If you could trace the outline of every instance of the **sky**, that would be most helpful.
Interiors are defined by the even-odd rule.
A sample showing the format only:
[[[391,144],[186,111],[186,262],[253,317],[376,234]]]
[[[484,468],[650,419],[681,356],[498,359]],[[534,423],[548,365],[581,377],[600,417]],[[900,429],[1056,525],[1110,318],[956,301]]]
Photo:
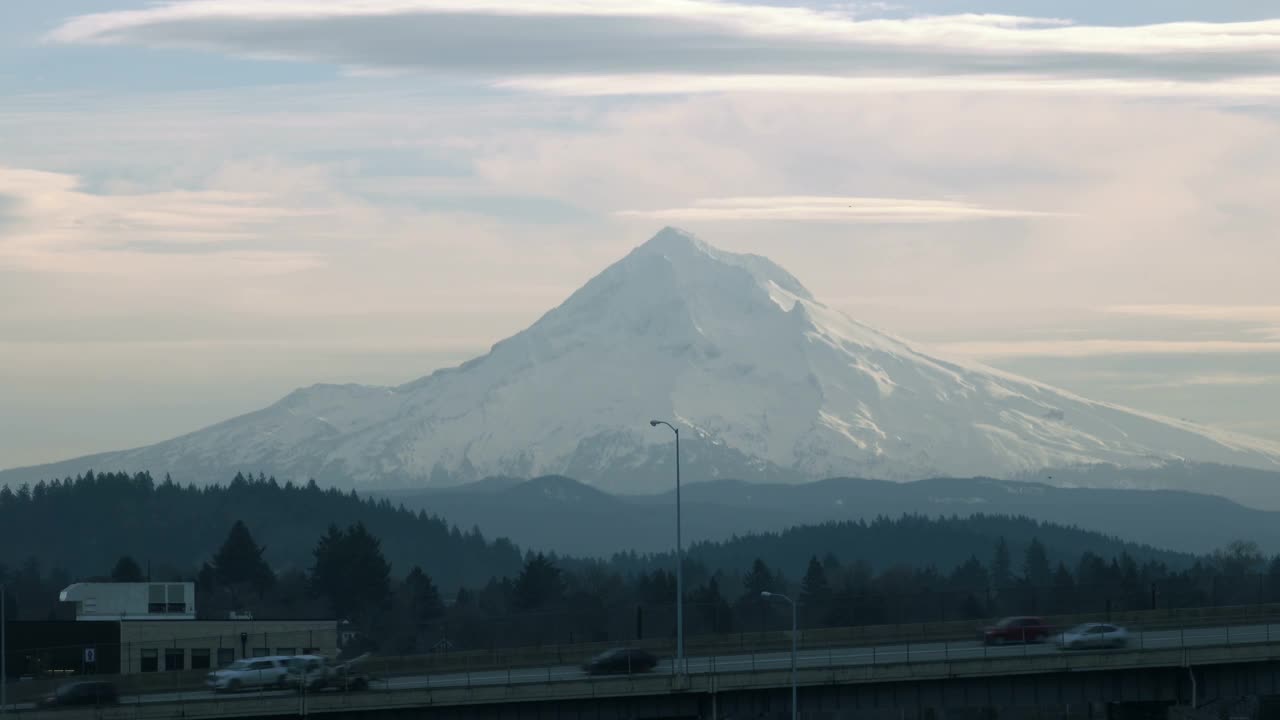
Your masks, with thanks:
[[[1280,10],[1273,0],[936,0],[789,4],[723,0],[198,0],[156,3],[122,0],[0,2],[0,469],[153,443],[267,405],[297,387],[319,382],[401,383],[472,357],[529,323],[664,225],[677,225],[726,250],[764,254],[794,273],[817,297],[857,318],[944,354],[974,359],[1094,397],[1257,436],[1280,438],[1280,169]]]

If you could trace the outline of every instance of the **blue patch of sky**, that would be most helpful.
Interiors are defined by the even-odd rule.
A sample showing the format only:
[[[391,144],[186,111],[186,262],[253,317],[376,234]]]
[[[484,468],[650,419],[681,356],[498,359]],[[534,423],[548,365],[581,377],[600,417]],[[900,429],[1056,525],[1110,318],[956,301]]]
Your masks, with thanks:
[[[289,156],[304,163],[331,164],[348,164],[354,167],[361,177],[400,178],[416,177],[453,178],[469,177],[474,174],[472,164],[465,153],[441,148],[416,148],[374,148],[321,150],[293,153]]]
[[[1280,6],[1273,0],[1126,0],[1119,2],[1108,0],[886,0],[881,4],[871,0],[812,0],[805,2],[793,0],[744,0],[749,4],[801,6],[838,9],[852,7],[862,15],[884,17],[904,17],[921,14],[940,15],[968,13],[981,13],[1068,19],[1087,24],[1120,26],[1185,21],[1229,22],[1268,19],[1280,16]],[[880,4],[886,9],[876,9]]]
[[[337,73],[333,68],[301,63],[239,59],[187,51],[121,47],[93,47],[43,46],[0,53],[0,58],[7,66],[25,68],[22,72],[0,73],[0,94],[36,93],[54,91],[133,91],[152,92],[210,90],[229,88],[314,82],[333,78]]]
[[[335,68],[307,64],[236,59],[208,53],[113,46],[68,46],[45,43],[43,39],[46,34],[71,17],[88,13],[143,8],[153,4],[136,0],[115,2],[108,5],[98,0],[7,0],[0,4],[0,96],[8,94],[67,91],[151,91],[192,90],[307,82],[334,77]]]

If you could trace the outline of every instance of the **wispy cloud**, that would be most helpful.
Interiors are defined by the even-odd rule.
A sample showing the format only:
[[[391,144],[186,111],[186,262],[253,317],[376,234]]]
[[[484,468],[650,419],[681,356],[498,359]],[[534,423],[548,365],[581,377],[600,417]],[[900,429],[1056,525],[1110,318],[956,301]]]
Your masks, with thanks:
[[[332,0],[323,4],[298,0],[190,0],[138,10],[98,13],[71,19],[48,35],[50,42],[193,48],[242,56],[328,63],[347,68],[404,68],[435,73],[462,74],[509,87],[581,94],[612,92],[679,92],[785,86],[825,91],[927,83],[974,89],[1027,90],[1063,89],[1117,93],[1276,97],[1280,56],[1280,19],[1229,23],[1188,22],[1135,26],[1087,26],[1064,19],[978,14],[865,19],[855,11],[698,0],[554,0],[532,3],[521,0]]]
[[[1197,387],[1243,387],[1269,385],[1280,385],[1280,375],[1268,375],[1233,373],[1216,373],[1176,377],[1149,383],[1133,385],[1132,389],[1148,390],[1153,389],[1181,389]]]
[[[1280,98],[1280,76],[1263,76],[1231,79],[1189,80],[1053,76],[1021,74],[980,74],[913,76],[848,76],[793,74],[670,74],[652,73],[627,75],[583,74],[525,76],[502,79],[491,83],[493,87],[554,95],[593,97],[628,95],[672,95],[714,93],[815,93],[860,94],[901,93],[960,94],[982,92],[1046,95],[1087,95],[1250,102]]]
[[[318,260],[309,254],[240,246],[237,242],[254,239],[263,227],[280,220],[322,214],[321,210],[274,206],[260,194],[217,190],[152,192],[127,194],[94,194],[85,190],[75,175],[0,166],[0,198],[7,198],[2,217],[6,231],[0,234],[0,265],[49,272],[110,272],[113,268],[137,272],[146,266],[145,257],[156,263],[174,263],[176,254],[198,253],[205,257],[186,261],[209,266],[208,252],[214,252],[246,272],[285,272],[313,266]]]
[[[1144,305],[1119,305],[1106,308],[1106,312],[1114,314],[1195,320],[1212,320],[1250,323],[1259,322],[1263,323],[1280,322],[1280,305],[1210,305],[1188,304],[1148,304]]]
[[[1086,340],[1040,341],[988,341],[945,343],[936,347],[945,352],[969,357],[989,359],[1027,357],[1089,357],[1111,355],[1181,355],[1206,354],[1280,353],[1280,342],[1215,340],[1197,341],[1167,340],[1126,340],[1090,339]]]
[[[647,218],[666,221],[754,221],[765,220],[866,223],[929,223],[1053,216],[1048,212],[994,208],[956,200],[935,200],[853,197],[802,196],[767,196],[700,199],[687,207],[652,210],[629,210],[618,212],[619,216]]]

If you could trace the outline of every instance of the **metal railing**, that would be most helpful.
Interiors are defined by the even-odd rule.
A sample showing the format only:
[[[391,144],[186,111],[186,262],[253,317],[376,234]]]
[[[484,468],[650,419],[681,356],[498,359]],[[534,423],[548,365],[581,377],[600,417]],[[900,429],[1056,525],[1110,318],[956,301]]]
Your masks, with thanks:
[[[581,667],[592,655],[579,646],[560,656],[558,663],[534,667],[526,665],[440,670],[410,662],[408,658],[369,658],[357,669],[370,683],[357,691],[343,686],[318,692],[262,686],[221,694],[190,682],[157,688],[155,675],[97,676],[91,679],[111,682],[130,717],[141,717],[154,709],[180,710],[183,717],[213,717],[246,713],[245,703],[260,703],[265,710],[307,714],[309,706],[349,702],[365,704],[360,698],[373,693],[384,704],[422,703],[418,693],[455,690],[499,692],[505,697],[531,687],[577,682],[594,694],[597,688],[621,680],[650,683],[655,679],[678,683],[681,679],[668,658],[652,671],[600,676],[588,674]],[[1280,644],[1280,619],[1269,615],[1259,618],[1239,618],[1233,625],[1217,625],[1156,623],[1140,628],[1131,628],[1125,648],[1070,651],[1057,648],[1058,635],[1045,642],[997,646],[986,645],[973,638],[919,640],[907,638],[889,642],[846,646],[802,644],[796,660],[800,670],[901,666],[929,663],[961,663],[1059,657],[1083,658],[1100,654],[1134,654]],[[784,679],[791,663],[790,652],[769,647],[752,650],[688,655],[687,670],[689,677],[776,673]],[[54,682],[40,688],[17,682],[10,689],[29,691],[11,694],[9,712],[21,714],[39,712],[38,696],[52,692]]]

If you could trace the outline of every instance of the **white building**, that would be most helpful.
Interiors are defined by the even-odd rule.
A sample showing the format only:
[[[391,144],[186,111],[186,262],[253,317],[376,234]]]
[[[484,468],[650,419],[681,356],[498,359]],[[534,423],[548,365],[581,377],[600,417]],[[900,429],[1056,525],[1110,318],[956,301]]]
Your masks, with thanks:
[[[236,660],[271,655],[338,654],[338,623],[332,619],[292,620],[256,619],[248,615],[233,614],[228,620],[196,620],[195,583],[138,583],[75,583],[61,591],[60,600],[75,604],[76,621],[114,622],[119,631],[114,643],[105,643],[97,633],[94,640],[81,643],[86,650],[92,648],[95,665],[123,674],[190,671],[204,671],[225,666]],[[109,664],[104,659],[109,655],[113,656]]]
[[[194,582],[166,583],[74,583],[60,592],[60,601],[74,603],[76,621],[135,621],[192,620],[196,619],[195,591]]]

